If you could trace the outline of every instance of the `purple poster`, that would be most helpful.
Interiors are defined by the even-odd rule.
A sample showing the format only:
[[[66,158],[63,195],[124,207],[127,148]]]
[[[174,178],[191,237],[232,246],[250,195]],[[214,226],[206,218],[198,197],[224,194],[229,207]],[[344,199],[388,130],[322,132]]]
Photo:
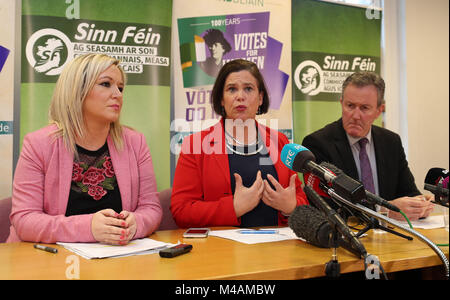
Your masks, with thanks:
[[[269,36],[269,26],[270,12],[231,15],[185,18],[178,19],[178,26],[180,45],[180,56],[184,88],[194,88],[198,86],[212,85],[221,67],[228,61],[239,58],[245,59],[253,62],[257,65],[264,77],[268,90],[271,103],[269,108],[279,110],[289,77],[289,75],[279,70],[279,66],[283,44],[275,39]]]
[[[4,65],[9,54],[10,50],[2,46],[0,46],[0,72],[1,72]]]

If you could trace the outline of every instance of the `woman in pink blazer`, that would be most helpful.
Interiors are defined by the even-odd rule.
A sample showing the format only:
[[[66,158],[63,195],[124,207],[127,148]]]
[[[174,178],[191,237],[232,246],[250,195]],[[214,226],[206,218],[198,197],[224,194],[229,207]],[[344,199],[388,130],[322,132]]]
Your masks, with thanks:
[[[13,186],[12,209],[10,217],[12,226],[8,242],[21,241],[52,243],[59,242],[99,242],[118,245],[124,245],[133,239],[145,237],[158,228],[162,215],[150,153],[143,135],[119,124],[119,117],[123,102],[122,94],[125,83],[125,74],[119,66],[119,61],[105,55],[89,54],[75,58],[63,71],[56,84],[49,113],[50,125],[25,136],[21,154],[16,168]]]

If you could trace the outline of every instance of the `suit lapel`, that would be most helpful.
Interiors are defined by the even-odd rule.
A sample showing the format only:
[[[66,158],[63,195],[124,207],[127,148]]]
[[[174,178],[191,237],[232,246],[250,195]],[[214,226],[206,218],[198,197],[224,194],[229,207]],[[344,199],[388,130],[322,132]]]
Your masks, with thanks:
[[[117,181],[118,186],[119,186],[122,203],[122,209],[129,211],[130,209],[131,199],[129,199],[131,196],[131,180],[128,162],[127,157],[127,148],[125,144],[126,142],[124,138],[124,145],[121,153],[118,152],[111,137],[108,135],[107,139],[108,147]]]
[[[385,191],[384,187],[388,186],[390,181],[390,174],[387,169],[383,168],[383,164],[382,162],[383,158],[389,157],[389,153],[384,150],[383,143],[381,139],[381,135],[376,127],[372,126],[372,137],[374,145],[377,172],[378,186],[380,195],[384,195]]]
[[[62,138],[58,138],[56,142],[58,144],[59,154],[59,179],[60,183],[59,188],[59,196],[57,200],[59,203],[58,208],[59,206],[60,213],[65,214],[67,209],[68,202],[72,177],[73,168],[74,156],[72,152],[67,150],[67,149]]]
[[[225,148],[225,139],[221,119],[221,121],[212,127],[210,132],[204,137],[202,146],[209,145],[211,149],[203,149],[206,150],[206,155],[213,153],[211,156],[213,161],[217,164],[217,168],[210,166],[213,170],[219,169],[219,170],[222,175],[226,180],[227,186],[231,186],[230,177],[230,171],[229,166],[228,155]]]

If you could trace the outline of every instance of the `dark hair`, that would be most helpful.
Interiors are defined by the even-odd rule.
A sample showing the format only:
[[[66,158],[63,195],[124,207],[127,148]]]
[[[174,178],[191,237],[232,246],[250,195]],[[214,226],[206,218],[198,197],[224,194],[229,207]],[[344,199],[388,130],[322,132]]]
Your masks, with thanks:
[[[227,40],[225,38],[222,31],[215,29],[209,29],[203,37],[208,48],[210,48],[216,43],[221,43],[224,50],[224,53],[227,53],[231,51],[231,46]]]
[[[377,108],[384,103],[385,83],[381,76],[373,72],[355,72],[346,78],[342,85],[342,95],[344,94],[344,90],[348,85],[352,84],[358,87],[363,87],[372,85],[376,88],[377,92]]]
[[[212,90],[211,98],[212,102],[213,109],[216,114],[220,115],[225,118],[226,117],[226,113],[223,108],[221,103],[223,98],[223,93],[225,82],[229,74],[232,73],[241,71],[246,70],[250,72],[256,80],[258,85],[258,90],[263,93],[263,99],[262,103],[259,108],[257,114],[262,114],[267,113],[270,105],[269,97],[265,83],[263,77],[255,63],[242,59],[236,59],[226,63],[220,70],[218,74]]]

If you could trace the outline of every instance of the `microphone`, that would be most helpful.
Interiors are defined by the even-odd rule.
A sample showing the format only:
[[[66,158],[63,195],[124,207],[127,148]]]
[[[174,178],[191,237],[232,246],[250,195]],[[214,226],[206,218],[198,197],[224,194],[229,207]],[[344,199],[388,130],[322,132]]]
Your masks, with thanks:
[[[328,163],[326,166],[332,166],[340,172],[334,173],[327,168],[314,162],[315,161],[315,157],[313,153],[305,147],[301,145],[291,143],[285,145],[282,150],[280,156],[283,163],[292,170],[298,172],[307,173],[309,172],[330,184],[336,192],[344,198],[354,203],[364,203],[365,199],[369,199],[377,204],[384,206],[399,213],[399,209],[385,200],[365,190],[363,184],[355,180],[334,166]],[[305,182],[310,182],[306,178]]]
[[[435,167],[436,168],[431,168],[427,173],[425,180],[425,183],[433,185],[437,185],[437,184],[441,183],[445,184],[444,188],[448,188],[448,184],[449,170],[444,169]]]
[[[289,217],[288,222],[289,227],[291,228],[298,237],[303,239],[315,246],[323,248],[330,248],[330,243],[331,227],[326,218],[320,211],[313,207],[309,205],[301,205],[296,207]]]
[[[281,152],[280,156],[283,163],[290,169],[296,172],[306,173],[310,172],[319,177],[319,178],[323,178],[326,182],[329,182],[336,177],[336,176],[327,170],[323,168],[319,165],[315,163],[315,157],[313,153],[308,149],[304,146],[292,143],[289,143],[284,146]]]
[[[369,191],[365,190],[366,194],[367,200],[373,204],[376,204],[387,208],[390,210],[400,213],[400,209],[396,206],[392,204],[388,201],[374,194]],[[329,170],[337,175],[344,174],[345,174],[342,170],[338,168],[334,165],[330,163],[326,162],[322,162],[320,165]],[[366,207],[365,203],[363,203]]]
[[[315,163],[315,155],[305,147],[297,144],[290,143],[285,145],[282,150],[280,156],[282,161],[286,166],[294,171],[303,173],[310,172],[326,182],[331,183],[336,192],[343,197],[354,203],[358,203],[366,198],[365,191],[363,185],[359,182],[350,177],[343,174],[336,176],[328,170]]]
[[[435,196],[435,201],[441,205],[448,206],[448,201],[449,191],[448,187],[449,177],[449,171],[445,169],[441,168],[431,168],[428,172],[425,179],[424,189],[432,192]]]
[[[296,207],[289,217],[288,222],[289,227],[292,229],[296,236],[315,246],[322,248],[330,248],[334,245],[332,238],[333,231],[329,222],[325,215],[317,209],[309,205],[301,205]],[[339,236],[338,239],[338,244],[349,251],[360,257],[361,253],[353,249],[349,243]]]
[[[332,224],[337,231],[341,233],[344,238],[349,241],[352,247],[361,258],[365,257],[368,254],[365,248],[338,213],[328,205],[328,203],[321,198],[311,187],[305,185],[304,191],[307,196],[309,201],[314,204],[322,210],[325,214],[330,224]]]

